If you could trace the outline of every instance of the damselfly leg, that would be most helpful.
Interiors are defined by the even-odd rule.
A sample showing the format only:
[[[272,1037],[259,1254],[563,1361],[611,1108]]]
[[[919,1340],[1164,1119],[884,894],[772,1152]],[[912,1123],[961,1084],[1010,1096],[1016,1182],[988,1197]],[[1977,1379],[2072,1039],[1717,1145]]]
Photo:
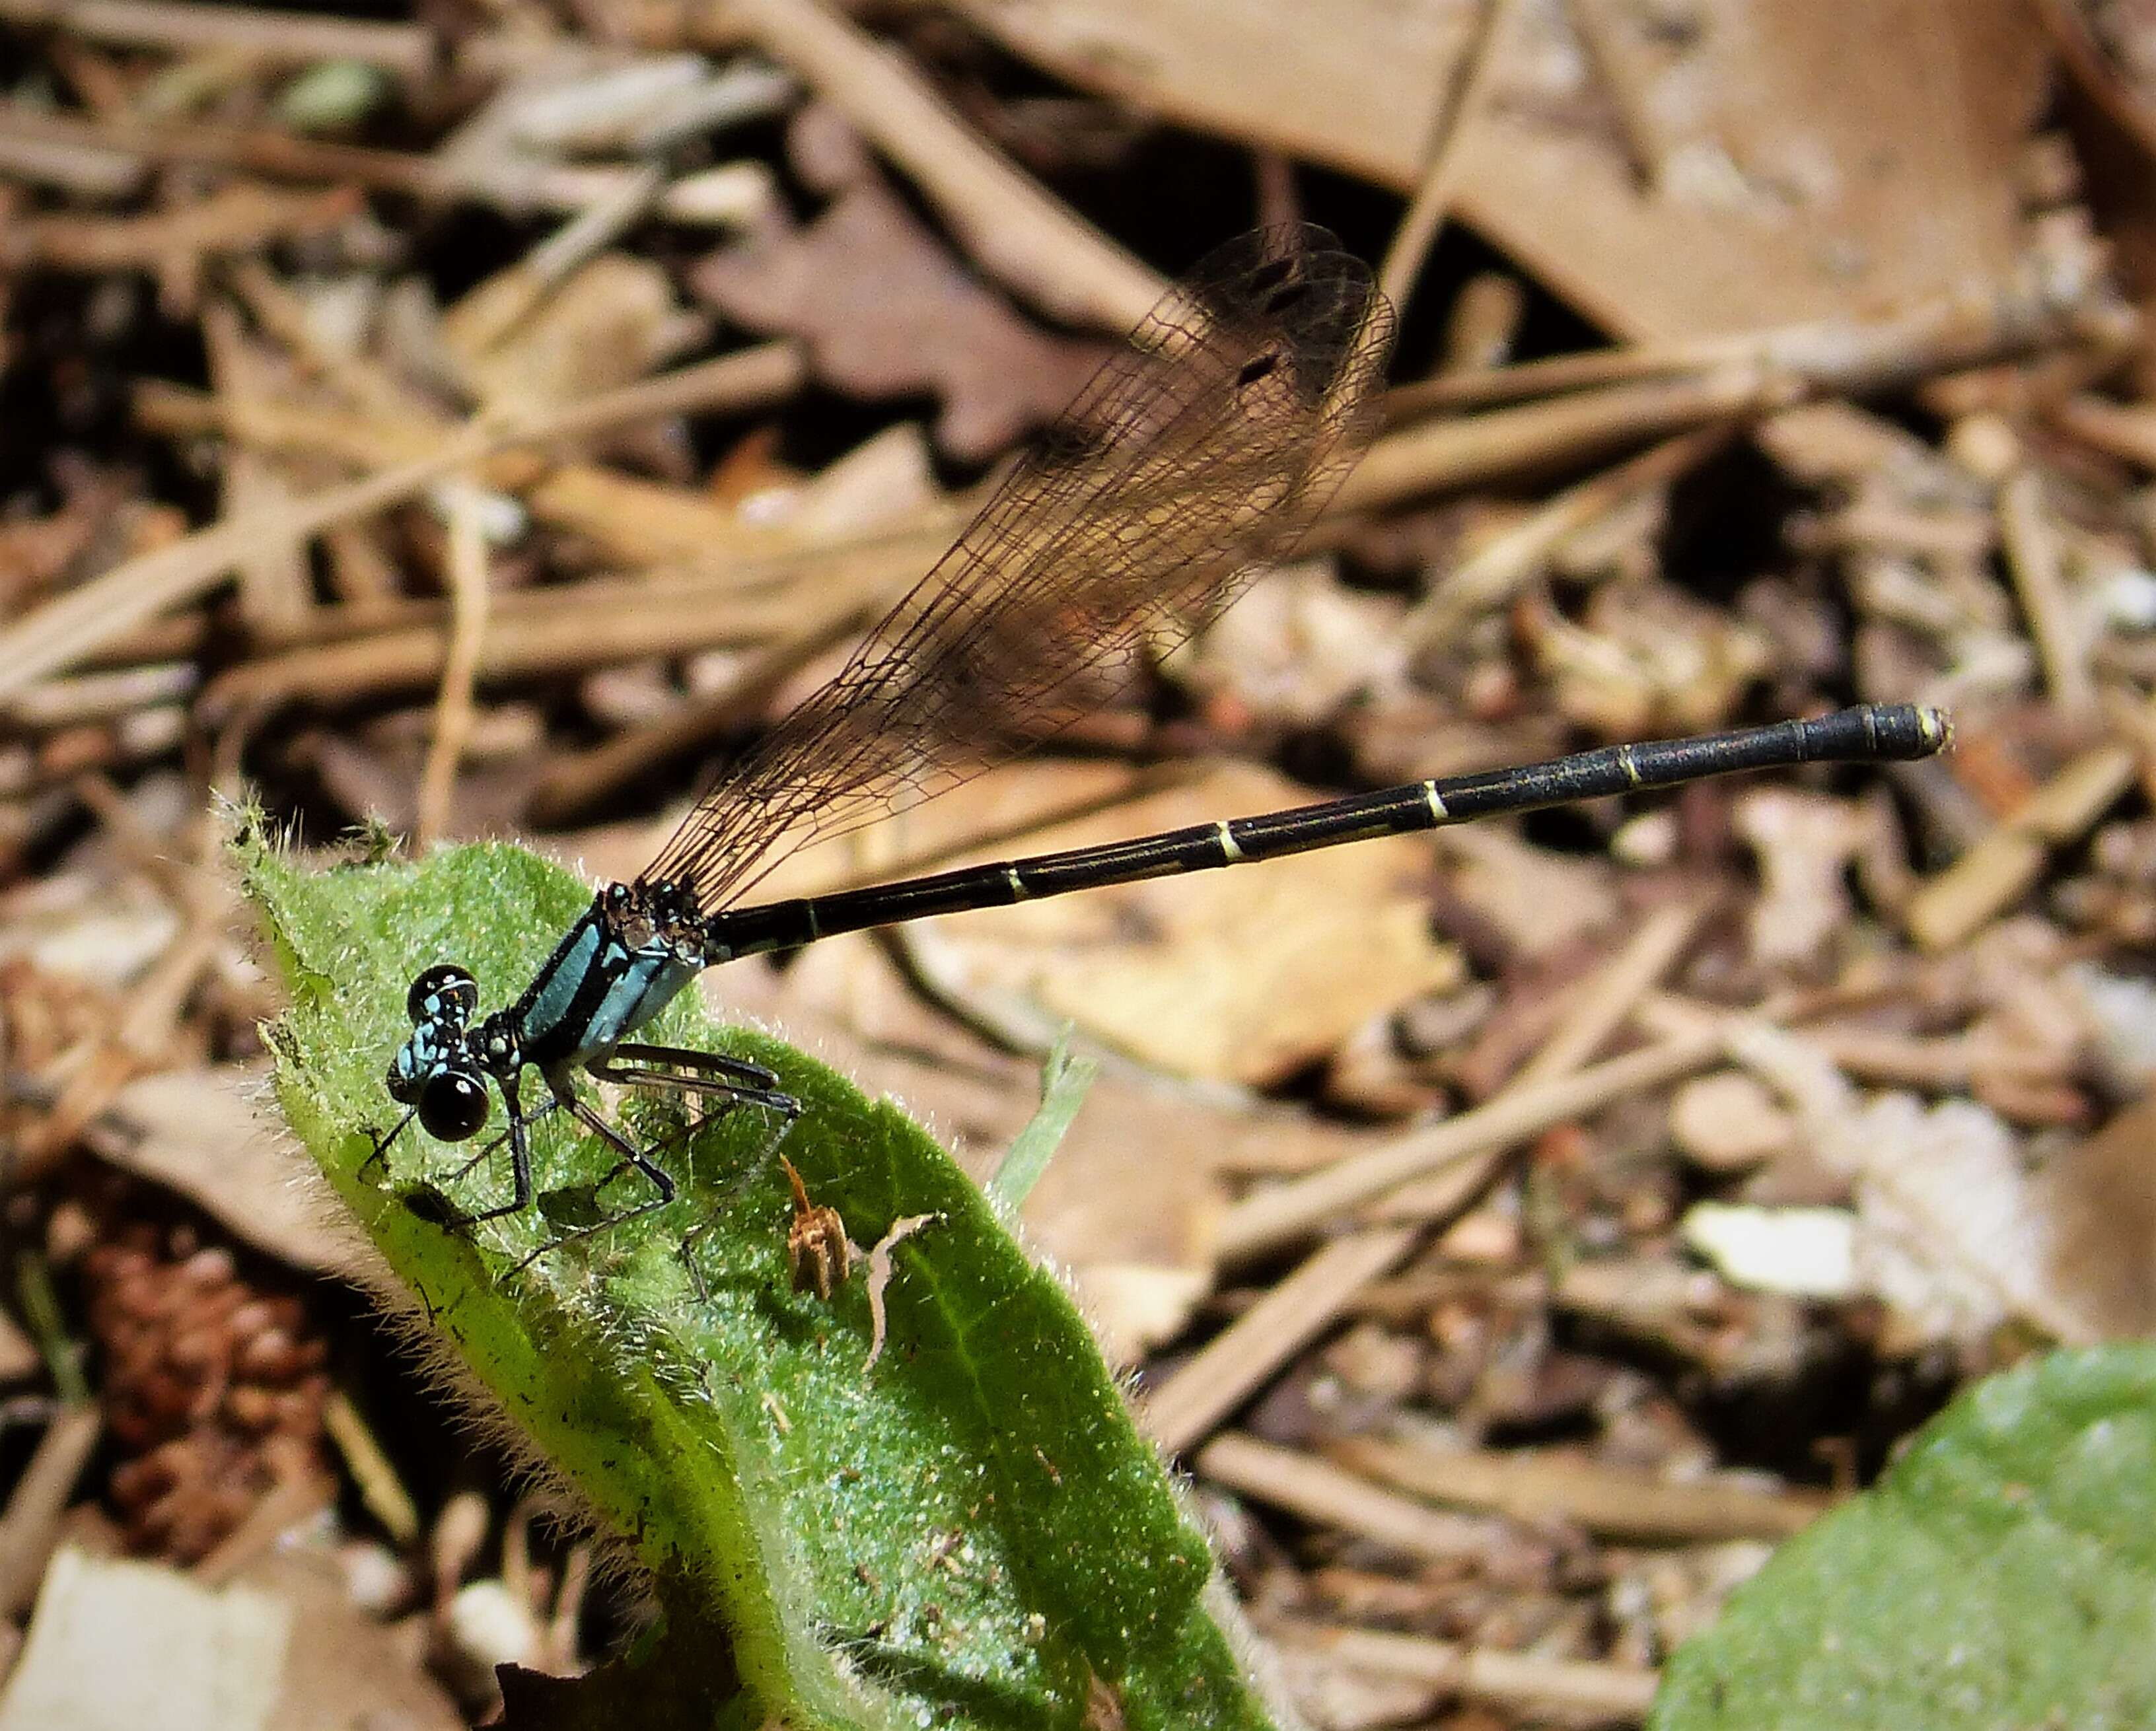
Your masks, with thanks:
[[[639,1145],[578,1096],[570,1078],[548,1078],[553,1096],[542,1110],[562,1107],[616,1155],[615,1163],[591,1188],[594,1197],[632,1170],[641,1175],[654,1191],[650,1199],[564,1232],[536,1247],[516,1266],[521,1268],[541,1255],[655,1212],[675,1201],[680,1189],[663,1159],[711,1124],[746,1106],[766,1109],[783,1120],[778,1132],[746,1165],[744,1175],[728,1188],[728,1195],[746,1185],[776,1151],[800,1109],[798,1101],[780,1088],[775,1072],[751,1061],[685,1048],[625,1042],[587,1068],[590,1074],[604,1082],[713,1102],[654,1140]],[[523,1204],[513,1203],[470,1218],[484,1219],[518,1210]],[[511,1119],[512,1165],[522,1124]],[[522,1119],[525,1124],[542,1114],[536,1110]]]
[[[718,1103],[646,1150],[647,1158],[692,1137],[705,1126],[745,1105],[761,1107],[782,1119],[778,1129],[747,1161],[716,1201],[728,1201],[753,1181],[778,1152],[801,1109],[798,1100],[778,1088],[778,1077],[764,1066],[717,1054],[642,1043],[624,1043],[607,1062],[593,1065],[593,1073],[608,1080],[716,1099]],[[680,1253],[701,1298],[710,1293],[695,1260],[695,1244],[716,1221],[715,1212],[691,1228],[680,1242]],[[659,1206],[660,1202],[584,1229],[584,1232],[602,1230]]]

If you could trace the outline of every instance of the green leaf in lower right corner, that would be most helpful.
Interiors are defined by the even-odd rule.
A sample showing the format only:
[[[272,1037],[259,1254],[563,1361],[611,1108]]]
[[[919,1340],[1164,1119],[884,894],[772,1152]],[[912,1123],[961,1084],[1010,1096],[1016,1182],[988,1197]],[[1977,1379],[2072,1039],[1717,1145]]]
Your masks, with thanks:
[[[1797,1728],[1922,1727],[1924,1731],[1999,1731],[2025,1727],[2083,1731],[2156,1725],[2156,1344],[2138,1344],[2057,1353],[1986,1380],[1927,1426],[1876,1487],[1784,1546],[1758,1577],[1734,1595],[1718,1624],[1675,1654],[1650,1719],[1650,1731],[1797,1731]]]

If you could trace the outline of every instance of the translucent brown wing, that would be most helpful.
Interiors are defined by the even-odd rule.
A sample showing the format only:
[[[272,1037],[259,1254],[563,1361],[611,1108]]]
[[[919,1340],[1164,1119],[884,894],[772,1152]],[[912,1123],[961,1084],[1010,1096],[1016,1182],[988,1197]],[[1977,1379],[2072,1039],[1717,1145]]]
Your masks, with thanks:
[[[1250,234],[1209,255],[1152,312],[998,489],[948,551],[874,629],[839,673],[723,774],[644,875],[689,889],[706,914],[724,908],[784,855],[883,816],[901,801],[941,793],[1087,708],[1095,680],[1199,629],[1262,561],[1279,556],[1306,529],[1372,437],[1394,320],[1368,269],[1322,229],[1301,225]]]

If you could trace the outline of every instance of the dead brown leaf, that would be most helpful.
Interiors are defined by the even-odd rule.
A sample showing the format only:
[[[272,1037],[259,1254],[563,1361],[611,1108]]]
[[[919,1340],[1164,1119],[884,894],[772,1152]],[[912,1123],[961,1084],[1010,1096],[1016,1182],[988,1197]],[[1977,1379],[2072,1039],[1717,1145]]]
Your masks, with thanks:
[[[1486,114],[1457,146],[1455,199],[1460,213],[1553,289],[1622,335],[1680,339],[1770,323],[1892,307],[2005,274],[2018,244],[2011,163],[2047,88],[2050,59],[2035,20],[2015,0],[1835,1],[1691,0],[1676,6],[1595,7],[1533,0],[1499,54]],[[1006,46],[1086,88],[1118,95],[1152,112],[1410,190],[1425,173],[1432,123],[1472,32],[1476,8],[1345,0],[1317,11],[1296,0],[961,0],[960,10]]]
[[[108,1162],[177,1191],[208,1212],[239,1238],[297,1268],[350,1275],[360,1263],[355,1237],[333,1225],[336,1216],[311,1166],[293,1156],[254,1103],[267,1083],[260,1072],[228,1066],[141,1076],[121,1090],[112,1109],[124,1128],[98,1140],[99,1152]]]
[[[1425,883],[1435,863],[1427,842],[1403,837],[1271,861],[1264,870],[1209,873],[1201,881],[1159,880],[952,918],[929,930],[944,978],[961,981],[966,991],[1020,998],[1160,1069],[1188,1077],[1265,1085],[1327,1054],[1369,1017],[1464,979],[1458,954],[1431,936]],[[1025,852],[1086,845],[1220,817],[1295,806],[1309,793],[1268,771],[1238,765],[1220,766],[1199,781],[1026,837]]]
[[[815,220],[798,229],[776,219],[747,242],[711,255],[690,274],[694,289],[731,318],[760,333],[794,335],[808,344],[816,374],[838,390],[874,399],[930,394],[942,401],[935,435],[941,448],[962,460],[978,461],[997,453],[1061,409],[1108,352],[1099,344],[1050,335],[1026,320],[942,247],[879,180],[850,184]]]

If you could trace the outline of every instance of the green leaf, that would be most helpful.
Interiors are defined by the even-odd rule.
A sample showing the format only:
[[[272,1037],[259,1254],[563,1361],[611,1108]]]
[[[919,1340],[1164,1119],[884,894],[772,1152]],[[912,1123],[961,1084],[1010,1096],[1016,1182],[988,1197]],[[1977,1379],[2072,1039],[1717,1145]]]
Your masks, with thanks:
[[[1098,1065],[1091,1059],[1072,1057],[1069,1049],[1070,1029],[1067,1024],[1057,1037],[1043,1064],[1040,1107],[1014,1139],[985,1187],[993,1202],[1015,1215],[1040,1180],[1072,1124],[1098,1073]]]
[[[859,1281],[824,1301],[793,1291],[786,1245],[793,1209],[774,1149],[783,1124],[751,1108],[702,1128],[663,1156],[681,1191],[674,1206],[522,1261],[572,1227],[647,1198],[635,1174],[593,1195],[613,1163],[604,1147],[558,1112],[534,1127],[538,1208],[472,1227],[442,1227],[442,1215],[507,1199],[506,1159],[450,1177],[477,1147],[435,1145],[413,1126],[370,1165],[371,1134],[396,1122],[383,1069],[406,1033],[404,993],[420,967],[453,960],[474,973],[486,1008],[513,999],[590,897],[568,874],[508,845],[447,849],[420,864],[303,872],[252,832],[238,844],[246,884],[270,930],[293,1007],[269,1032],[285,1116],[444,1344],[604,1527],[620,1535],[657,1582],[665,1632],[608,1673],[639,1726],[711,1725],[714,1681],[740,1679],[723,1723],[876,1727],[1074,1727],[1101,1723],[1106,1698],[1129,1726],[1267,1726],[1224,1631],[1201,1605],[1212,1562],[1065,1294],[1010,1238],[959,1168],[902,1114],[769,1037],[712,1027],[687,991],[644,1037],[747,1057],[772,1067],[806,1109],[783,1141],[815,1203],[837,1207],[857,1243],[875,1243],[904,1215],[942,1216],[895,1249],[885,1354],[869,1370],[870,1308]],[[638,1089],[615,1104],[631,1136],[649,1141],[685,1125],[685,1104]]]
[[[2138,1344],[2056,1354],[1987,1380],[1928,1426],[1876,1487],[1783,1547],[1763,1572],[1735,1595],[1715,1627],[1681,1647],[1670,1664],[1650,1723],[1656,1729],[1816,1728],[2107,1728],[2156,1724],[2156,1345]]]

